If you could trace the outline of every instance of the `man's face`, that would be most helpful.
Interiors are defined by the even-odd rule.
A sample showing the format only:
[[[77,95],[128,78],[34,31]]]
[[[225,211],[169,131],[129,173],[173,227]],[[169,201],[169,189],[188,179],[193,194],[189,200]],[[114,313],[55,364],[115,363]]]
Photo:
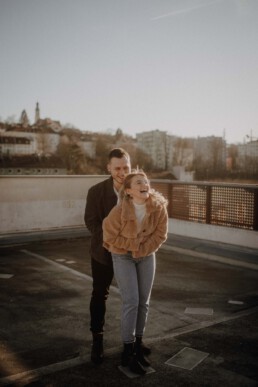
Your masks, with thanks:
[[[126,175],[131,172],[131,167],[130,160],[124,156],[121,158],[117,158],[115,157],[111,158],[111,159],[107,166],[108,171],[111,175],[113,179],[115,188],[118,190],[121,186],[124,180]]]

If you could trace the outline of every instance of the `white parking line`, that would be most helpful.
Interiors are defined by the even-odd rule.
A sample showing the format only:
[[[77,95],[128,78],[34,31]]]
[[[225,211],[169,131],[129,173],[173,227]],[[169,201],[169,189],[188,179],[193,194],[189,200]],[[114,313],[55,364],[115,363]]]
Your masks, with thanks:
[[[13,277],[15,275],[11,274],[0,273],[0,279],[9,279]]]
[[[14,383],[17,382],[23,381],[29,378],[31,382],[32,381],[35,381],[41,376],[47,375],[60,371],[74,367],[83,364],[87,361],[87,359],[83,357],[76,357],[78,358],[71,359],[61,362],[48,365],[37,369],[25,371],[17,374],[7,376],[7,377],[0,378],[0,385],[2,386],[6,386]]]
[[[213,315],[213,309],[211,308],[200,308],[202,307],[196,308],[190,307],[186,307],[184,313],[188,314],[201,315]]]
[[[35,380],[41,376],[52,374],[56,372],[71,368],[80,365],[84,364],[88,362],[90,357],[90,352],[84,352],[81,356],[61,362],[52,364],[36,369],[21,373],[8,376],[9,377],[0,378],[0,386],[6,386],[19,381],[23,380],[28,377],[29,377]],[[190,326],[179,329],[168,335],[162,337],[158,337],[147,339],[145,339],[145,342],[154,344],[156,342],[164,340],[168,340],[183,334],[189,333],[215,325],[224,322],[237,319],[238,318],[250,315],[258,311],[258,307],[254,307],[252,308],[238,313],[233,316],[219,318],[212,322],[201,322],[194,324]],[[117,353],[121,350],[121,346],[110,348],[105,351],[106,355],[111,355]]]
[[[62,264],[57,262],[38,254],[32,252],[25,249],[20,250],[20,251],[26,254],[41,260],[54,266],[60,268],[65,271],[67,271],[77,276],[87,280],[90,281],[92,281],[92,277],[80,272],[76,270],[66,266]],[[116,287],[111,285],[109,289],[118,294],[119,294],[119,289]]]
[[[81,365],[89,362],[90,357],[90,353],[87,352],[80,356],[72,359],[57,363],[52,364],[36,369],[9,376],[4,378],[0,378],[0,385],[9,385],[22,379],[27,376],[34,376],[35,378],[41,376],[55,373],[55,372],[71,368],[77,365]],[[170,334],[153,338],[145,339],[146,343],[153,343],[164,340],[168,340],[181,335],[206,328],[227,321],[233,320],[253,313],[258,311],[258,307],[254,307],[227,317],[221,317],[211,321],[198,322],[181,328],[176,329]],[[21,252],[30,256],[34,257],[65,271],[69,272],[88,281],[92,281],[92,277],[45,257],[24,249]],[[120,346],[111,348],[105,351],[108,354],[118,353],[121,349]],[[119,293],[118,289],[112,286],[111,288],[115,293]],[[198,253],[194,256],[197,256],[201,253]],[[206,254],[203,258],[207,258]],[[182,253],[183,249],[180,249]],[[171,250],[176,250],[172,248]]]
[[[237,259],[233,259],[228,257],[219,256],[215,255],[196,251],[179,247],[172,246],[167,244],[163,244],[165,245],[162,245],[161,250],[170,251],[174,251],[179,253],[186,254],[190,256],[198,258],[202,258],[206,260],[219,262],[225,264],[227,264],[233,266],[240,267],[253,270],[258,270],[258,264],[242,261]]]
[[[158,336],[154,338],[150,339],[145,339],[146,343],[154,343],[163,340],[168,340],[181,335],[193,332],[197,330],[203,329],[222,323],[229,321],[232,321],[239,318],[251,315],[252,314],[258,312],[258,306],[255,306],[248,309],[235,313],[234,315],[226,316],[219,317],[211,321],[202,321],[194,323],[190,325],[184,326],[174,330],[174,332],[164,336]]]

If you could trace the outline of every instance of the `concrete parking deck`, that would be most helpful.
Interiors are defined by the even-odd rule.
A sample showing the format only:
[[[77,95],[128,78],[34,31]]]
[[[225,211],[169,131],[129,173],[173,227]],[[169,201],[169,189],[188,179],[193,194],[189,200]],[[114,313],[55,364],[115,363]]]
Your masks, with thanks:
[[[114,280],[108,301],[105,338],[105,362],[99,367],[93,366],[90,361],[91,337],[89,330],[89,314],[88,309],[91,292],[90,260],[88,254],[89,236],[78,237],[73,233],[70,238],[35,241],[20,239],[17,244],[10,240],[0,246],[0,303],[1,307],[0,328],[0,385],[57,387],[76,386],[217,386],[220,382],[225,386],[258,386],[257,366],[258,352],[258,251],[175,236],[170,236],[167,242],[157,255],[157,269],[145,339],[152,346],[151,363],[155,372],[131,380],[118,369],[121,348],[120,329],[120,297]],[[172,365],[166,363],[178,353],[177,362]]]

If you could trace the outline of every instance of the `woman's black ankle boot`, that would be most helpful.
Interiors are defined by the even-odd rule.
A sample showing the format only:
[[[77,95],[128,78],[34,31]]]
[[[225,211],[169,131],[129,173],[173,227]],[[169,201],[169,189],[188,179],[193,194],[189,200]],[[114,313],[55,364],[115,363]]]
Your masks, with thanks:
[[[140,362],[138,361],[136,351],[135,353],[134,343],[125,343],[124,345],[124,349],[121,356],[121,365],[125,367],[129,365],[129,368],[132,372],[141,375],[145,375],[146,371],[142,366]]]
[[[130,359],[129,367],[132,372],[140,375],[144,375],[146,372],[142,365],[139,361],[136,354],[134,353],[132,356],[131,361]]]
[[[142,341],[138,339],[135,344],[135,351],[138,362],[143,366],[146,367],[150,366],[150,362],[148,360],[144,355],[143,349],[141,343],[142,345]]]
[[[142,349],[144,356],[147,356],[151,354],[151,348],[149,347],[144,343],[143,344],[142,336],[136,336],[136,344],[141,346],[142,348]]]

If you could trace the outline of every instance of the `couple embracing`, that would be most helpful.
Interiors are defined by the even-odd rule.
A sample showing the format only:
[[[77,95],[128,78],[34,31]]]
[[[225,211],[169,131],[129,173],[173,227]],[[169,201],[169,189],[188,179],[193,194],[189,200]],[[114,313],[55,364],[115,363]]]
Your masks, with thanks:
[[[121,356],[121,366],[129,367],[132,372],[139,374],[145,374],[150,363],[147,357],[152,351],[143,342],[143,337],[148,314],[150,298],[155,274],[156,262],[155,253],[166,239],[168,226],[167,201],[161,194],[151,189],[149,181],[145,173],[140,170],[131,170],[130,156],[123,148],[115,148],[109,153],[107,167],[110,177],[90,188],[87,197],[85,213],[85,223],[91,234],[91,246],[90,250],[93,282],[93,287],[90,305],[91,323],[90,327],[93,339],[91,355],[92,363],[101,364],[104,358],[103,340],[106,306],[110,286],[114,275],[119,288],[122,301],[121,332],[123,344],[123,350]]]

